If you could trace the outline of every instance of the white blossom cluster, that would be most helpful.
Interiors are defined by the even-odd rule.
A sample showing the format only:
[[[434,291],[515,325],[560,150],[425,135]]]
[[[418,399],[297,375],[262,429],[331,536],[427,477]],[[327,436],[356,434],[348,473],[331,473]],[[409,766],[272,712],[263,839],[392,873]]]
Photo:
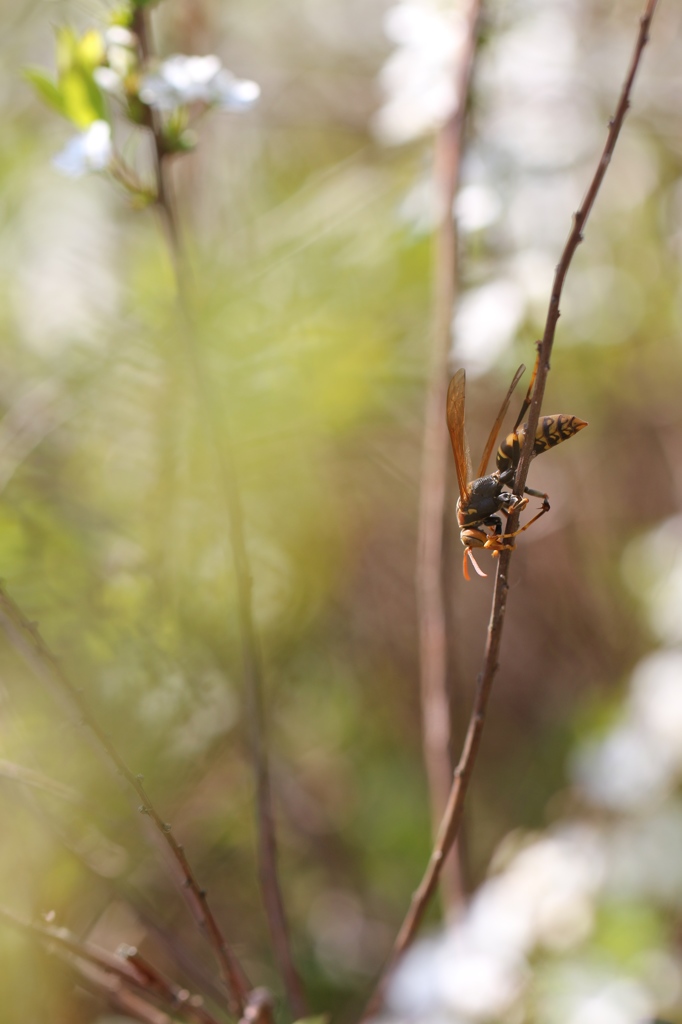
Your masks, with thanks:
[[[456,93],[456,68],[466,42],[466,2],[440,3],[436,0],[401,0],[387,11],[385,18],[385,33],[396,48],[384,65],[380,77],[380,84],[385,100],[375,119],[375,131],[382,141],[389,144],[401,144],[412,140],[441,126],[457,106],[459,99]]]
[[[425,1024],[477,1024],[485,1022],[537,1021],[541,1024],[645,1024],[658,1014],[682,1007],[682,970],[673,952],[657,941],[641,951],[632,971],[600,954],[595,932],[603,906],[654,907],[654,913],[675,913],[682,905],[682,803],[675,795],[682,778],[682,649],[667,649],[647,657],[635,668],[621,713],[602,737],[577,751],[572,772],[587,810],[583,819],[574,818],[541,834],[524,838],[510,836],[494,859],[498,867],[476,892],[462,918],[441,935],[418,942],[397,970],[388,997],[388,1021]]]
[[[581,198],[606,132],[602,102],[615,103],[613,78],[603,85],[597,73],[593,84],[586,89],[586,68],[593,72],[596,59],[581,36],[581,6],[573,0],[518,0],[512,5],[492,5],[485,14],[489,25],[488,37],[476,60],[473,128],[462,171],[462,184],[454,209],[461,238],[483,237],[490,253],[484,269],[461,296],[453,325],[453,360],[474,376],[487,372],[513,342],[525,321],[544,319],[555,265],[567,234],[571,216]],[[379,141],[394,145],[433,135],[460,102],[455,92],[471,0],[398,0],[385,14],[385,31],[392,48],[379,76],[382,101],[373,124]],[[604,300],[604,293],[615,289],[629,309],[623,317],[622,336],[626,340],[636,331],[641,314],[636,308],[637,282],[611,279],[605,283],[591,266],[580,280],[581,304],[572,304],[570,282],[564,310],[582,341],[593,343],[593,307]],[[436,198],[432,173],[427,170],[404,200],[400,214],[415,231],[430,231],[443,215]],[[622,200],[632,205],[650,185],[655,158],[644,142],[638,144],[637,128],[629,121],[629,137],[621,146],[630,147],[628,193]],[[626,57],[616,48],[624,71]],[[580,270],[571,275],[577,283]]]
[[[183,106],[199,102],[228,111],[242,111],[252,106],[259,99],[260,89],[255,81],[238,79],[230,71],[223,67],[219,58],[215,54],[202,57],[177,54],[165,60],[156,71],[143,77],[140,90],[140,98],[146,104],[162,111],[171,111]]]
[[[463,915],[442,934],[419,941],[402,961],[389,990],[385,1019],[395,1024],[648,1024],[655,1019],[677,1019],[682,1011],[682,964],[665,941],[666,924],[682,907],[682,629],[682,519],[678,516],[632,544],[623,566],[635,594],[644,596],[651,629],[662,645],[633,668],[622,704],[602,733],[579,746],[570,762],[571,784],[583,810],[539,835],[509,836],[493,859],[494,869],[473,896]],[[475,374],[485,372],[511,343],[525,318],[544,314],[559,253],[605,135],[600,97],[585,87],[584,63],[589,58],[580,35],[579,6],[570,0],[517,0],[509,26],[500,19],[480,56],[476,70],[475,126],[454,211],[463,238],[486,232],[493,255],[461,299],[454,324],[456,362]],[[400,0],[388,11],[385,30],[394,47],[380,78],[384,101],[375,123],[378,139],[396,145],[438,130],[458,100],[453,91],[465,8],[459,0]],[[636,954],[619,960],[601,945],[600,921],[615,909],[648,915],[657,925]],[[620,201],[628,205],[645,198],[654,181],[653,157],[628,121],[628,178]],[[430,178],[423,178],[406,198],[400,213],[415,230],[431,230],[440,216]],[[630,311],[622,333],[626,340],[639,322],[631,299],[637,288],[589,268],[600,303],[614,286]],[[584,311],[577,311],[574,330],[594,344],[590,281],[578,282]],[[611,104],[619,80],[613,64],[609,83]],[[616,47],[623,72],[627,57]]]
[[[138,96],[143,103],[164,113],[171,113],[183,107],[200,104],[228,112],[244,112],[256,103],[260,95],[260,88],[256,82],[237,78],[215,55],[195,56],[176,54],[160,63],[155,70],[142,76]],[[75,177],[108,169],[115,158],[111,127],[108,121],[97,120],[69,140],[63,150],[53,158],[53,166],[66,176]],[[94,70],[94,78],[101,90],[118,99],[125,98],[125,79],[135,67],[137,42],[134,35],[126,29],[114,26],[104,34],[106,64]]]
[[[578,746],[570,762],[571,781],[584,812],[536,836],[509,836],[493,859],[495,869],[474,895],[464,915],[442,935],[419,942],[405,958],[394,978],[388,1004],[390,1024],[469,1024],[529,1022],[533,1024],[648,1024],[659,1017],[666,1020],[682,1010],[682,966],[675,951],[665,945],[666,919],[675,919],[682,907],[682,801],[678,795],[682,781],[682,639],[678,617],[657,624],[663,646],[643,658],[632,670],[623,702],[602,734]],[[654,620],[661,606],[679,609],[682,573],[682,521],[679,517],[665,522],[634,543],[624,558],[624,572]],[[644,939],[637,956],[621,964],[604,953],[599,944],[599,918],[615,906],[636,914],[645,912],[659,923],[659,938]]]

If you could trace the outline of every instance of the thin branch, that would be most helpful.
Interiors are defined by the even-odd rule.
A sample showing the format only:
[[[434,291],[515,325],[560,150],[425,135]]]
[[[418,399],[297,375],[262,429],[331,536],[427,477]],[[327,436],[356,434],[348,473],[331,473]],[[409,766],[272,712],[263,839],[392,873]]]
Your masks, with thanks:
[[[81,985],[98,996],[104,995],[115,1009],[119,1010],[127,1016],[138,1020],[145,1024],[175,1024],[174,1018],[151,1003],[138,993],[132,991],[117,977],[108,973],[85,961],[68,961],[68,965]]]
[[[118,877],[107,876],[104,880],[115,896],[125,900],[134,910],[144,927],[168,953],[185,976],[192,979],[193,986],[204,995],[218,1005],[222,1005],[224,998],[222,983],[209,974],[203,962],[200,967],[183,946],[167,929],[160,925],[148,899],[142,891],[136,889]],[[101,868],[93,862],[97,857],[92,858],[89,844],[86,850],[66,835],[60,820],[29,792],[22,793],[22,804],[76,860],[79,865],[101,882],[103,878]],[[107,837],[97,834],[97,844],[115,845]],[[87,806],[82,796],[73,791],[71,795]]]
[[[156,184],[157,188],[156,202],[161,213],[167,233],[170,254],[175,263],[175,269],[178,281],[181,277],[177,262],[181,253],[181,248],[176,215],[172,197],[173,193],[168,176],[167,152],[164,138],[162,121],[160,113],[152,107],[144,106],[147,122],[152,134]],[[135,12],[132,28],[138,39],[140,56],[144,65],[148,63],[153,54],[150,29],[145,9],[138,7]]]
[[[390,976],[400,957],[413,940],[436,888],[444,861],[456,838],[461,822],[465,799],[479,747],[489,698],[497,669],[508,594],[508,574],[512,551],[506,549],[499,557],[482,671],[478,679],[473,708],[459,763],[455,771],[446,811],[426,871],[415,893],[388,960],[365,1012],[365,1017],[373,1015],[380,1008]],[[610,121],[606,143],[591,183],[579,208],[556,271],[542,341],[539,347],[539,365],[527,422],[526,434],[515,481],[515,494],[522,495],[526,480],[546,382],[564,282],[574,254],[583,237],[582,233],[609,164],[629,105],[633,81],[649,36],[649,30],[658,0],[647,0],[633,54],[614,115]],[[518,515],[509,517],[507,532],[513,533],[518,521]]]
[[[39,924],[25,920],[4,907],[0,907],[0,920],[14,928],[32,936],[48,946],[57,947],[68,954],[80,957],[117,976],[127,983],[143,987],[145,981],[126,960],[92,944],[78,939],[65,928]]]
[[[71,969],[81,981],[98,994],[105,995],[115,1007],[125,1010],[146,1024],[172,1024],[172,1017],[148,1000],[148,986],[145,978],[123,959],[88,942],[80,941],[66,929],[32,923],[17,916],[5,908],[0,908],[0,920],[30,936],[58,955]],[[191,1018],[198,1024],[220,1024],[213,1018],[199,1020],[197,1016]],[[142,990],[142,994],[132,992],[129,986]],[[183,1012],[180,1006],[173,1006],[171,1011]]]
[[[258,876],[275,955],[293,1013],[300,1018],[308,1015],[308,1007],[302,983],[293,959],[289,929],[278,872],[277,847],[266,733],[266,719],[264,703],[264,676],[261,651],[253,612],[252,573],[246,544],[243,511],[230,439],[223,424],[219,426],[218,405],[213,387],[194,345],[187,341],[186,347],[210,431],[226,510],[236,577],[243,677],[247,699],[251,734],[251,747],[256,783],[258,850]],[[179,305],[187,326],[192,325],[186,299],[183,254],[168,173],[168,154],[165,150],[162,126],[158,114],[150,109],[150,127],[153,135],[158,193],[157,202],[163,218],[175,271]],[[152,53],[149,24],[144,10],[137,9],[134,25],[143,61],[148,61]]]
[[[443,533],[446,498],[446,469],[449,445],[444,413],[448,378],[448,360],[452,338],[452,319],[458,291],[458,239],[453,207],[459,183],[466,112],[477,42],[481,0],[470,0],[466,38],[457,68],[456,108],[436,139],[435,183],[441,215],[435,250],[434,336],[426,403],[421,476],[416,577],[418,604],[423,745],[429,789],[434,840],[446,806],[452,775],[450,740],[450,707],[447,680],[446,620],[442,572]],[[443,875],[446,906],[454,906],[462,902],[463,890],[459,860],[453,857],[450,862],[453,871]]]
[[[138,952],[137,948],[130,946],[124,946],[119,948],[119,955],[123,956],[125,962],[133,967],[144,981],[144,988],[158,995],[166,1004],[170,1004],[180,1014],[196,1024],[219,1024],[216,1018],[204,1007],[202,997],[191,994],[188,990],[176,984]],[[251,1000],[251,992],[248,999]]]
[[[175,874],[194,917],[213,949],[230,1002],[231,1011],[239,1015],[243,1013],[251,986],[245,973],[226,941],[209,905],[206,892],[199,884],[192,870],[182,845],[176,840],[170,824],[164,821],[150,800],[143,785],[143,776],[132,772],[105,731],[101,727],[92,712],[81,690],[75,686],[41,635],[36,624],[30,621],[2,587],[0,587],[0,625],[10,641],[39,679],[69,698],[103,750],[140,799],[140,811],[149,817],[168,848],[176,869]]]
[[[82,804],[84,801],[82,795],[73,789],[35,770],[5,759],[0,759],[0,779],[9,780],[49,794],[71,803]]]

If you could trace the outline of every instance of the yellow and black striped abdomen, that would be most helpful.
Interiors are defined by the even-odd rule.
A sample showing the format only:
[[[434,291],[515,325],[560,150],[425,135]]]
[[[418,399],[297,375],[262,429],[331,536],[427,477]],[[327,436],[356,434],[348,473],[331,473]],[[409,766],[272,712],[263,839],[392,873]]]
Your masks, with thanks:
[[[573,436],[587,425],[587,422],[572,415],[557,414],[540,417],[531,456],[533,458]],[[523,424],[518,430],[508,435],[498,449],[496,460],[498,470],[503,473],[516,468],[525,438],[526,424]]]

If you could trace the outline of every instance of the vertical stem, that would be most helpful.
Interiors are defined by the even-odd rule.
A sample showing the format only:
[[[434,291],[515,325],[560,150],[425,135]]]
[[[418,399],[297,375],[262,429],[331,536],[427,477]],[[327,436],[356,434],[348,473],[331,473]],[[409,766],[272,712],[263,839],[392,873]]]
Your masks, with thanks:
[[[421,882],[415,891],[391,952],[363,1014],[363,1020],[376,1015],[380,1010],[391,975],[402,955],[414,939],[438,884],[444,862],[456,839],[461,823],[467,791],[480,745],[492,685],[499,667],[499,654],[507,604],[509,568],[513,550],[507,549],[500,552],[482,669],[479,676],[472,710],[463,747],[437,837]],[[539,356],[538,367],[514,489],[521,496],[526,483],[560,310],[560,302],[566,277],[576,250],[583,237],[582,233],[611,160],[630,102],[631,91],[644,48],[648,42],[650,24],[657,6],[657,0],[647,0],[640,22],[640,26],[632,57],[621,90],[615,113],[609,123],[606,142],[588,189],[573,219],[573,224],[556,269]],[[514,533],[520,516],[516,512],[508,518],[507,533]]]
[[[231,442],[224,425],[220,422],[217,396],[196,347],[190,341],[191,319],[186,296],[182,249],[175,210],[161,123],[156,112],[150,109],[150,127],[153,135],[157,186],[157,203],[162,216],[175,271],[178,302],[186,330],[182,334],[201,402],[216,462],[221,491],[225,505],[237,586],[238,608],[242,669],[251,733],[251,748],[256,784],[258,851],[258,876],[275,957],[293,1013],[299,1018],[308,1015],[307,1001],[293,958],[289,928],[278,873],[277,844],[267,743],[267,733],[264,700],[264,674],[260,645],[253,613],[252,575],[245,534],[243,511]],[[149,60],[152,50],[149,25],[144,10],[137,10],[135,26],[143,61]]]
[[[441,220],[436,239],[433,344],[426,402],[421,477],[416,578],[418,601],[421,703],[424,753],[430,797],[434,840],[445,809],[452,778],[450,722],[451,713],[447,681],[446,617],[443,582],[443,536],[446,499],[446,472],[449,445],[444,414],[448,377],[448,360],[452,339],[452,320],[457,297],[458,243],[453,207],[459,182],[466,111],[476,48],[481,0],[470,0],[466,41],[457,72],[455,110],[437,136],[434,175]],[[455,856],[448,861],[449,870],[443,873],[445,905],[451,909],[463,901],[463,887],[459,857]]]

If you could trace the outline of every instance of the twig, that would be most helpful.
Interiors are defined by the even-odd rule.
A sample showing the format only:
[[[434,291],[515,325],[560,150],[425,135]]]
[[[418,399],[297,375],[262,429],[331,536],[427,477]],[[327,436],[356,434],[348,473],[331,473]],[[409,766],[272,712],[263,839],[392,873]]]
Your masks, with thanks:
[[[161,213],[167,233],[171,258],[175,261],[179,258],[181,250],[176,217],[172,197],[173,193],[168,178],[167,152],[164,139],[161,115],[152,107],[145,106],[144,110],[153,140],[153,154],[155,165],[155,176],[157,189],[156,202]],[[140,55],[144,64],[148,63],[153,54],[151,43],[149,26],[146,13],[142,7],[138,7],[135,11],[132,28],[138,39]],[[176,277],[180,279],[179,266],[175,263]]]
[[[170,824],[164,821],[150,800],[143,785],[143,776],[132,772],[117,750],[110,737],[101,727],[92,712],[81,690],[75,686],[41,635],[36,625],[29,620],[1,586],[0,589],[0,625],[13,645],[38,677],[47,684],[54,686],[76,706],[83,720],[116,768],[134,790],[141,802],[139,810],[148,816],[165,841],[175,865],[179,883],[195,919],[212,946],[229,999],[232,1012],[242,1015],[251,986],[245,973],[226,941],[209,905],[206,892],[198,883],[181,844],[176,840]]]
[[[10,780],[47,793],[69,802],[80,804],[84,803],[82,795],[73,789],[39,772],[16,763],[0,758],[0,779]]]
[[[135,947],[127,946],[121,946],[118,952],[127,964],[132,965],[144,981],[144,987],[159,995],[164,1001],[172,1006],[185,1017],[197,1024],[219,1024],[215,1017],[203,1006],[203,1001],[200,997],[193,995],[186,989],[176,984],[138,952]]]
[[[85,941],[79,940],[65,928],[43,925],[25,920],[4,907],[0,907],[0,920],[48,945],[58,947],[63,951],[91,962],[103,969],[115,974],[128,983],[142,987],[145,981],[131,965],[124,959]]]
[[[176,1024],[171,1016],[151,1003],[138,993],[132,991],[117,977],[99,969],[94,965],[83,961],[77,962],[69,961],[68,965],[81,985],[98,996],[105,995],[114,1008],[121,1011],[127,1016],[138,1020],[145,1024]]]
[[[448,359],[452,337],[452,317],[458,290],[458,240],[453,208],[459,182],[467,104],[477,42],[481,0],[470,0],[466,39],[457,69],[456,107],[437,137],[435,174],[441,220],[436,239],[435,263],[434,336],[426,403],[421,476],[416,577],[418,604],[423,745],[429,789],[434,840],[446,806],[452,775],[450,743],[450,707],[447,680],[446,622],[442,572],[442,559],[448,441],[444,413],[448,377]],[[463,890],[459,860],[450,859],[452,871],[443,877],[446,906],[454,906],[462,902]]]
[[[496,577],[482,671],[478,679],[476,694],[460,760],[455,772],[447,806],[427,868],[418,888],[414,894],[388,960],[365,1012],[365,1017],[373,1015],[381,1005],[391,973],[400,957],[414,938],[437,884],[445,858],[455,839],[461,822],[466,794],[478,751],[492,684],[499,665],[499,653],[505,616],[508,587],[508,574],[512,550],[501,551]],[[647,0],[631,62],[621,92],[615,113],[609,123],[607,140],[594,176],[574,219],[573,226],[556,269],[543,338],[539,348],[539,364],[527,423],[525,439],[515,480],[515,494],[522,495],[526,480],[546,382],[564,282],[574,254],[583,237],[582,233],[609,164],[628,108],[632,86],[644,47],[648,41],[649,28],[658,0]],[[518,524],[518,515],[509,517],[507,532],[512,533]]]
[[[104,994],[114,1006],[125,1009],[146,1024],[171,1024],[171,1017],[147,999],[149,987],[145,978],[125,960],[87,942],[80,941],[66,929],[32,923],[17,916],[5,908],[0,908],[0,920],[29,935],[60,956],[83,982],[99,994]],[[215,1019],[193,1017],[197,1024],[219,1024]],[[142,994],[131,992],[129,986],[142,990]],[[180,1006],[173,1005],[171,1011],[183,1012]]]
[[[212,385],[194,346],[188,342],[186,348],[206,415],[216,459],[221,488],[225,502],[236,577],[242,665],[251,732],[251,749],[256,779],[258,850],[258,875],[276,962],[283,979],[289,1003],[299,1019],[308,1015],[308,1007],[301,980],[294,962],[288,925],[278,873],[276,835],[267,747],[262,657],[253,613],[252,574],[246,545],[243,512],[230,440],[224,425],[218,426],[218,408]],[[161,123],[156,112],[150,109],[149,124],[153,135],[158,193],[157,202],[165,224],[175,272],[179,305],[187,326],[192,324],[184,288],[183,254],[173,202],[173,194],[167,176],[167,159]],[[149,26],[144,9],[137,9],[133,26],[139,40],[142,59],[148,61],[152,53]]]

